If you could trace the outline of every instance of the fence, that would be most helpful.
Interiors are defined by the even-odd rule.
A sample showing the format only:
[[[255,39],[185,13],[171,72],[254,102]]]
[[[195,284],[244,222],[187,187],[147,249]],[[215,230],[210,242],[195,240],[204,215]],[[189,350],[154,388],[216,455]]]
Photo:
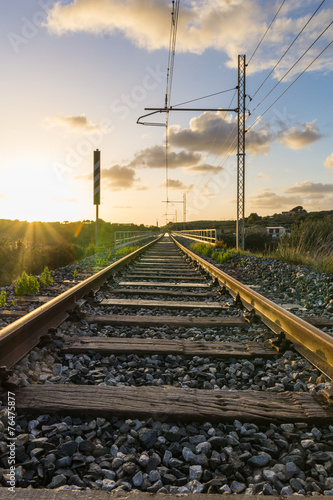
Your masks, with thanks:
[[[205,244],[215,245],[216,241],[216,229],[201,229],[197,230],[190,230],[172,231],[172,234],[180,236],[189,239],[197,241],[207,243]]]
[[[114,249],[119,249],[124,247],[130,244],[138,243],[149,238],[156,237],[157,233],[150,232],[144,231],[116,231],[114,234]]]

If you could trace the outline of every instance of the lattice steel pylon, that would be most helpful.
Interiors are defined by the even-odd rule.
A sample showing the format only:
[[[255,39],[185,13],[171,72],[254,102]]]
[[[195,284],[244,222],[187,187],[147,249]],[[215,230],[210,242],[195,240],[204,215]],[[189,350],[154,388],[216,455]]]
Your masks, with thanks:
[[[245,241],[245,226],[244,222],[245,202],[245,95],[245,79],[246,59],[246,55],[238,55],[238,113],[237,132],[238,136],[237,147],[237,210],[236,233],[236,247],[238,250],[240,246],[244,251]]]

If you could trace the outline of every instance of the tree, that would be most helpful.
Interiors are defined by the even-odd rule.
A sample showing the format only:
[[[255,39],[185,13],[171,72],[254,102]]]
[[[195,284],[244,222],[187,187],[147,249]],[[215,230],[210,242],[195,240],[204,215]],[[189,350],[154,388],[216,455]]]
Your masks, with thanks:
[[[304,212],[303,213],[307,211],[301,206],[298,206],[294,207],[294,208],[290,210],[290,212],[295,213],[300,213]]]
[[[258,222],[258,221],[262,219],[257,213],[251,213],[247,219],[247,224],[254,224]]]

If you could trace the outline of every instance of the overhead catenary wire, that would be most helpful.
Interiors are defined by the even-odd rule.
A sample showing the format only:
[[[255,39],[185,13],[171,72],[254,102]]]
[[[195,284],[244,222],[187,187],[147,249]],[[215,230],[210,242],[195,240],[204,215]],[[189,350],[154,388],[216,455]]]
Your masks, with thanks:
[[[211,153],[215,143],[223,125],[223,121],[221,121],[221,123],[217,131],[203,162],[203,164],[205,164],[207,160],[207,159]],[[189,193],[189,197],[192,197],[199,189],[199,194],[202,189],[200,186],[204,181],[206,177],[207,176],[208,176],[210,172],[206,172],[201,178],[199,182]],[[229,134],[220,148],[213,161],[213,164],[228,141],[237,124],[236,123],[232,130]],[[229,104],[228,108],[232,108],[231,107],[237,93],[237,87]],[[216,168],[216,174],[219,170],[219,166],[218,165]]]
[[[173,108],[186,104],[194,102],[200,100],[208,98],[214,96],[229,92],[236,89],[235,88],[235,87],[229,89],[217,92],[204,96],[190,100],[182,102],[172,106],[172,108]]]
[[[275,100],[253,123],[246,131],[247,132],[252,129],[271,108],[291,87],[310,67],[328,48],[333,42],[333,40],[311,61],[311,62],[291,83]]]
[[[279,80],[273,87],[261,100],[254,108],[251,112],[252,115],[254,112],[267,98],[284,79],[290,72],[300,61],[309,51],[314,45],[324,34],[330,27],[333,23],[333,20],[321,33],[312,43],[306,50],[289,69]]]
[[[171,96],[173,76],[176,44],[177,33],[179,12],[180,0],[172,0],[171,26],[170,30],[169,49],[168,58],[167,79],[166,83],[165,106],[166,110],[165,129],[165,154],[166,176],[166,217],[167,219],[168,205],[169,202],[168,189],[169,182],[168,177],[168,160],[169,138],[169,130],[168,126],[169,118],[169,109]]]
[[[294,44],[311,21],[325,2],[327,0],[322,0],[322,1],[302,28],[297,35],[293,40],[285,51],[269,73],[257,89],[252,95],[252,100],[263,86],[275,70],[285,56],[289,51]]]
[[[256,47],[254,51],[249,59],[247,63],[247,65],[249,65],[253,58],[260,46],[267,34],[269,30],[274,22],[280,11],[282,7],[285,2],[285,0],[283,0],[279,8],[273,18],[266,30]]]

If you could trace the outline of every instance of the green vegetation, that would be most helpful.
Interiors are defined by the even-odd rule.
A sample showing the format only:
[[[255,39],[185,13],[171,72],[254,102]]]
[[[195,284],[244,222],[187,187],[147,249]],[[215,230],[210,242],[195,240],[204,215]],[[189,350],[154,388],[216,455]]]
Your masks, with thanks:
[[[125,247],[120,249],[115,252],[115,256],[117,257],[124,256],[128,254],[133,252],[139,248],[139,246],[131,247]]]
[[[54,281],[49,270],[47,266],[44,269],[44,270],[40,277],[40,282],[42,286],[46,287],[53,284],[53,280]]]
[[[196,253],[205,257],[210,257],[212,253],[213,249],[212,246],[209,245],[204,243],[192,243],[190,246],[190,250],[191,250]]]
[[[77,269],[75,269],[73,273],[73,278],[76,278],[78,273]]]
[[[305,265],[313,269],[317,269],[322,272],[326,272],[333,273],[333,215],[328,215],[321,219],[314,217],[310,217],[296,225],[292,226],[291,235],[284,235],[279,242],[276,249],[271,255],[286,262]]]
[[[31,275],[29,275],[25,272],[23,272],[21,276],[17,279],[15,289],[15,294],[19,296],[26,295],[31,295],[34,293],[38,293],[39,291],[39,283],[37,278]]]
[[[41,274],[44,268],[54,269],[68,265],[101,251],[105,252],[114,247],[114,231],[157,231],[158,227],[130,224],[112,224],[99,220],[99,244],[97,249],[95,245],[95,222],[87,220],[82,222],[48,223],[37,222],[29,223],[24,221],[0,219],[0,286],[10,285],[22,272],[35,275]]]
[[[6,303],[6,291],[2,290],[4,291],[1,291],[0,296],[0,307],[5,307]]]
[[[223,244],[219,243],[218,247],[213,247],[207,244],[203,243],[192,243],[190,246],[190,250],[204,257],[210,257],[216,261],[221,264],[231,259],[234,254],[234,252],[230,250],[226,250],[225,246],[222,241]]]
[[[245,255],[265,256],[279,259],[292,264],[300,264],[319,271],[324,272],[333,273],[333,214],[327,214],[320,218],[319,214],[311,214],[303,220],[300,220],[291,226],[291,233],[285,233],[281,239],[273,239],[268,235],[261,233],[250,233],[246,235],[245,243],[246,251],[236,250],[233,241],[230,242],[228,237],[218,241],[214,249],[209,245],[202,243],[191,243],[190,249],[200,255],[206,257],[210,257],[219,263],[223,263],[229,260],[235,255]],[[241,266],[245,264],[244,258],[241,259]]]

